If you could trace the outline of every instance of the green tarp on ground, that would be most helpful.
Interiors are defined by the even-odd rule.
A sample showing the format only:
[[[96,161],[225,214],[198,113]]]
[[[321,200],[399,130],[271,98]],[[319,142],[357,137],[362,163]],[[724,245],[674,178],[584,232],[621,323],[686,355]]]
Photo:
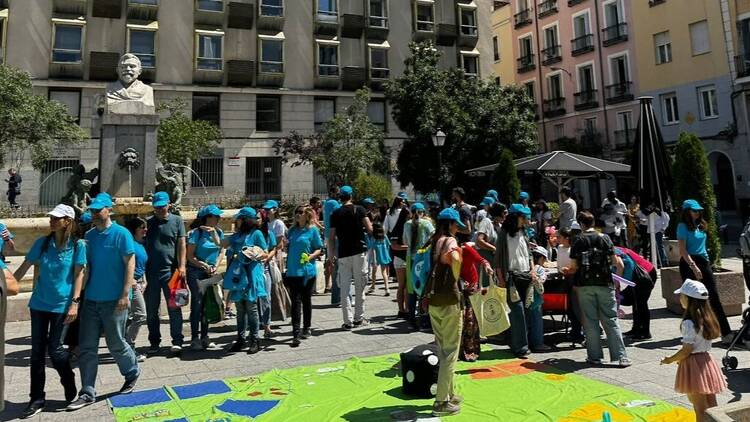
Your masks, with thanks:
[[[122,407],[113,399],[110,403],[117,421],[236,421],[247,420],[292,422],[345,421],[364,422],[423,419],[430,418],[432,399],[410,399],[402,394],[398,355],[388,355],[307,367],[271,371],[260,375],[222,380],[232,391],[181,400],[171,387],[163,388],[170,400],[140,406]],[[614,422],[669,422],[694,421],[693,413],[660,401],[651,399],[640,394],[574,374],[562,373],[552,367],[512,358],[498,351],[484,351],[480,361],[472,363],[459,362],[456,372],[456,387],[465,400],[460,414],[446,419],[453,421],[501,421],[505,422],[564,421],[602,421],[602,412],[609,412]]]

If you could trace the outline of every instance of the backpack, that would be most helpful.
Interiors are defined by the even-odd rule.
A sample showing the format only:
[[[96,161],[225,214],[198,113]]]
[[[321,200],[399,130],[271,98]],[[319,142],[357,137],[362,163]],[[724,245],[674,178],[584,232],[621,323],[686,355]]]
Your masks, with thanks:
[[[431,256],[432,248],[429,242],[425,247],[418,249],[411,261],[412,263],[412,279],[414,291],[419,297],[423,296],[425,286],[426,286],[431,271],[432,263],[432,258]]]
[[[743,257],[750,257],[750,218],[744,227],[739,239],[740,247],[740,252]]]
[[[461,294],[458,287],[458,281],[453,274],[453,271],[450,265],[445,264],[440,261],[439,256],[436,256],[434,264],[431,269],[425,288],[424,295],[429,301],[430,306],[448,306],[460,303]],[[438,253],[443,251],[439,249]]]
[[[609,239],[603,235],[598,233],[583,233],[576,242],[585,242],[587,246],[585,250],[581,254],[577,275],[578,285],[583,286],[612,286],[610,254],[612,253],[612,248],[608,245]]]

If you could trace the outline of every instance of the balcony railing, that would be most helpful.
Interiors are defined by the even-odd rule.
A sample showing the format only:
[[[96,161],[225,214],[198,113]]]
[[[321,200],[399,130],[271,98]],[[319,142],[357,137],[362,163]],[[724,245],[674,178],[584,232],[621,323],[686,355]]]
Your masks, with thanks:
[[[519,28],[531,24],[532,20],[531,15],[531,9],[524,9],[514,15],[515,28]]]
[[[750,76],[750,55],[747,54],[735,56],[735,61],[737,76],[739,78]]]
[[[598,95],[597,97],[598,90],[594,89],[581,90],[581,91],[574,94],[574,107],[576,111],[589,109],[598,107]]]
[[[636,129],[632,128],[632,129],[614,130],[615,140],[615,148],[627,148],[631,147],[634,143],[635,138],[636,134]]]
[[[559,116],[566,114],[565,105],[565,97],[558,97],[544,100],[544,116],[547,118],[551,118]]]
[[[594,50],[594,38],[593,34],[587,34],[582,36],[575,38],[571,41],[571,48],[573,56],[577,56]]]
[[[627,23],[621,22],[614,25],[602,29],[603,35],[603,39],[602,44],[605,46],[609,46],[617,44],[628,40]]]
[[[545,0],[539,4],[538,14],[538,18],[543,18],[554,14],[558,12],[557,0]]]
[[[632,81],[623,81],[618,83],[606,86],[606,100],[608,104],[614,104],[634,100],[634,95],[632,91]]]
[[[561,49],[561,45],[556,45],[545,48],[541,51],[542,55],[542,64],[546,66],[562,61]]]
[[[649,3],[649,7],[653,7],[662,4],[666,2],[666,0],[649,0],[648,5]]]
[[[518,65],[517,69],[518,73],[522,73],[530,71],[536,68],[535,62],[533,54],[528,54],[517,59]]]
[[[571,7],[584,2],[586,0],[568,0],[568,6]]]

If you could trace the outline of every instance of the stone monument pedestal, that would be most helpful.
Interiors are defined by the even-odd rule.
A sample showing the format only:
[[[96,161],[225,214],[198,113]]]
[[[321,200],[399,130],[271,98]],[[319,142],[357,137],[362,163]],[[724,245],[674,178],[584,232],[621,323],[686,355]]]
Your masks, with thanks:
[[[103,114],[102,119],[102,135],[100,145],[99,167],[100,171],[100,190],[116,197],[142,197],[149,192],[153,191],[155,184],[155,171],[157,158],[157,131],[160,117],[156,114]],[[118,164],[121,151],[131,147],[137,151],[140,164],[139,168],[132,168],[130,174],[130,182],[127,168],[121,169]]]

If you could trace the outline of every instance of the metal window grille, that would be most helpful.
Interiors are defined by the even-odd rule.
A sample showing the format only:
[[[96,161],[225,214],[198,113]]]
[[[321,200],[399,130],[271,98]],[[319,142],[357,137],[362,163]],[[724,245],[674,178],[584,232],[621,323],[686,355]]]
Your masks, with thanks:
[[[41,171],[39,191],[39,205],[46,206],[53,206],[59,203],[68,190],[67,182],[74,169],[79,163],[79,159],[57,159],[45,161]]]
[[[274,197],[280,197],[281,193],[281,174],[282,162],[280,157],[246,157],[246,194],[250,200],[256,200]]]
[[[200,188],[205,187],[209,188],[214,187],[223,187],[223,171],[224,157],[208,157],[192,161],[191,166],[192,170],[196,173],[191,173],[191,186],[194,188]]]
[[[323,196],[327,195],[328,189],[328,183],[324,175],[323,175],[314,169],[313,172],[313,193],[316,195]]]

